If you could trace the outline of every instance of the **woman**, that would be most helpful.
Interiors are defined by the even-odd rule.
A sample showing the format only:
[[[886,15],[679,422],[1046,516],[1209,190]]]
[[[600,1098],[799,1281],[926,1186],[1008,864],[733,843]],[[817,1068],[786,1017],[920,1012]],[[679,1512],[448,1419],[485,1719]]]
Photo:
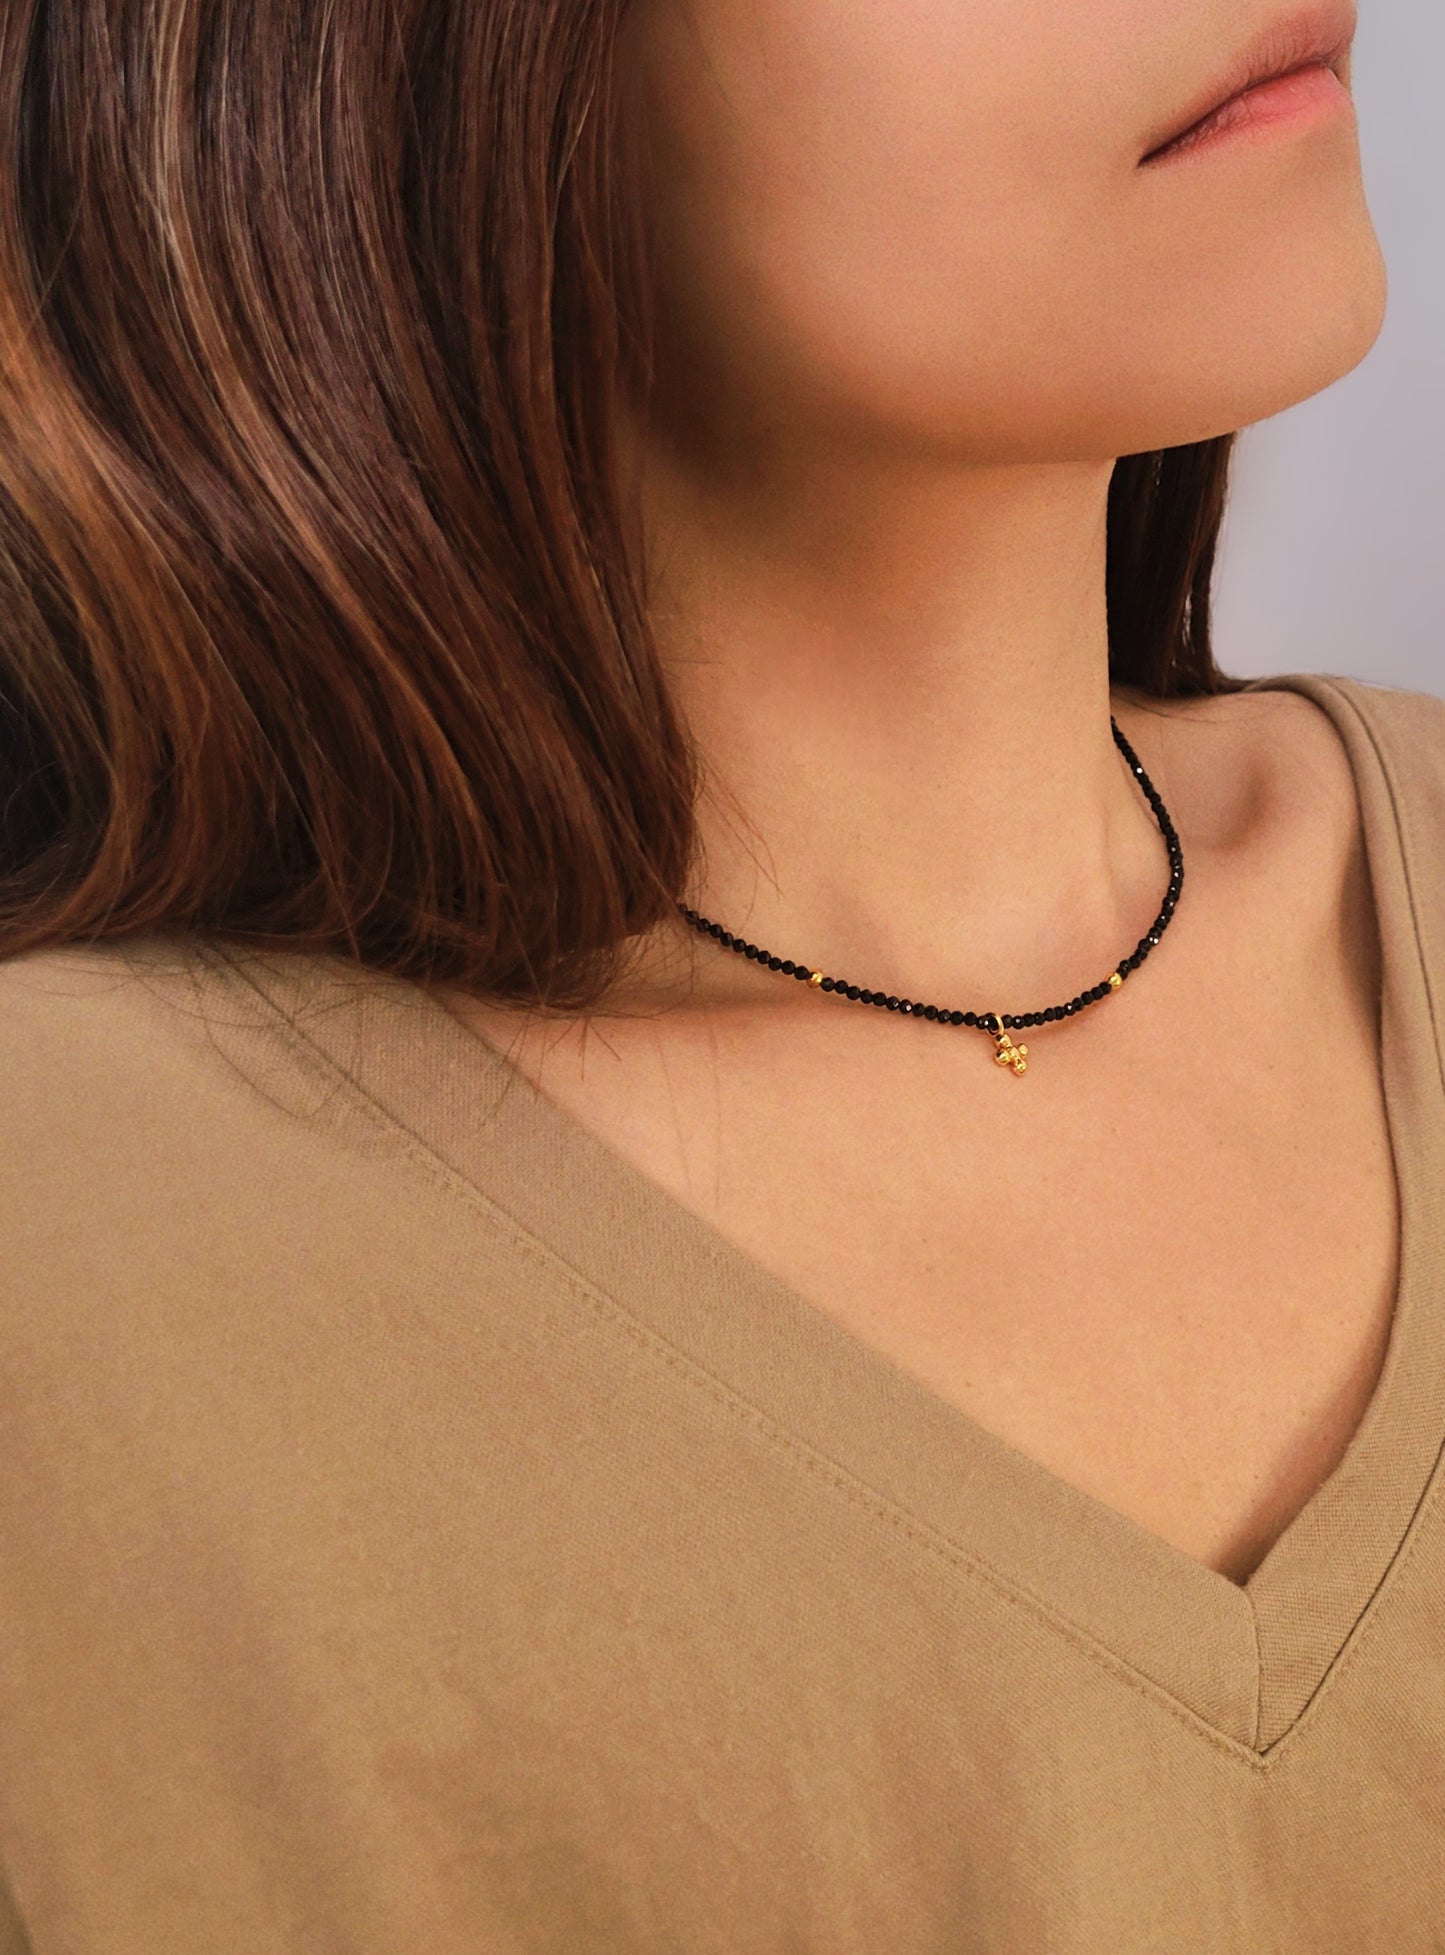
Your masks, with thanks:
[[[4,409],[3,1330],[6,1471],[0,1477],[0,1854],[9,1952],[402,1951],[1422,1951],[1445,1916],[1444,1120],[1434,1001],[1445,986],[1445,701],[1317,672],[1234,679],[1213,662],[1208,599],[1233,432],[1329,386],[1375,342],[1385,295],[1348,91],[1352,14],[1236,1],[839,6],[831,0],[214,0],[18,2],[5,15]]]

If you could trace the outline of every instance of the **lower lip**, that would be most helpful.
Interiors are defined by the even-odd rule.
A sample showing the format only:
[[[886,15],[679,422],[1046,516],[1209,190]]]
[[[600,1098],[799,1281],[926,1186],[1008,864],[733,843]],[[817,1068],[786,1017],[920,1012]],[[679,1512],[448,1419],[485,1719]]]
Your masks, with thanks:
[[[1300,128],[1354,108],[1351,93],[1331,68],[1316,64],[1264,82],[1238,95],[1173,142],[1143,159],[1144,165],[1152,166],[1213,150],[1238,138]]]

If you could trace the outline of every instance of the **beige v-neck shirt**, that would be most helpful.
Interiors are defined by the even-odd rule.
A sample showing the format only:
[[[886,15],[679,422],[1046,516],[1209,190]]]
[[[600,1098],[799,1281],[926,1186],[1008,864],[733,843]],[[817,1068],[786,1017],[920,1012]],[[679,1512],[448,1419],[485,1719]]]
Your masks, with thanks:
[[[1383,1071],[1403,1226],[1398,1297],[1385,1371],[1346,1455],[1242,1589],[1040,1467],[789,1289],[591,1133],[417,988],[295,953],[252,958],[165,936],[14,958],[0,968],[0,1841],[11,1955],[844,1955],[1428,1955],[1445,1949],[1445,1152],[1445,701],[1350,679],[1287,673],[1257,683],[1307,692],[1334,717],[1354,767],[1384,948]]]

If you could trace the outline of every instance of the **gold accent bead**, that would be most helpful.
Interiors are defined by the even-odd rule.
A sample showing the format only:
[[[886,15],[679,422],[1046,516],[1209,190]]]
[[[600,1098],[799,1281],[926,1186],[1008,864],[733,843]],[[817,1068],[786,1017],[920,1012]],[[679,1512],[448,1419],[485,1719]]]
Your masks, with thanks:
[[[1116,969],[1109,977],[1107,981],[1112,989],[1118,989],[1122,984],[1123,980],[1121,975]]]
[[[814,987],[820,986],[823,980],[823,972],[815,970],[811,974],[809,980],[810,985]]]

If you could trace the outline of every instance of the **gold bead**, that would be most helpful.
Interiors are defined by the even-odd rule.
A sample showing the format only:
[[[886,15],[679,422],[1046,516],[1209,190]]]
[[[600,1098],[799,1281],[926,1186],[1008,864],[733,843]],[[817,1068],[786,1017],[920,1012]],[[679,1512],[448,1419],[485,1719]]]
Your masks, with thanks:
[[[823,972],[814,970],[811,974],[809,980],[810,985],[814,987],[820,986],[823,980]]]
[[[1116,970],[1108,977],[1108,983],[1112,989],[1119,989],[1123,981],[1121,974]]]

